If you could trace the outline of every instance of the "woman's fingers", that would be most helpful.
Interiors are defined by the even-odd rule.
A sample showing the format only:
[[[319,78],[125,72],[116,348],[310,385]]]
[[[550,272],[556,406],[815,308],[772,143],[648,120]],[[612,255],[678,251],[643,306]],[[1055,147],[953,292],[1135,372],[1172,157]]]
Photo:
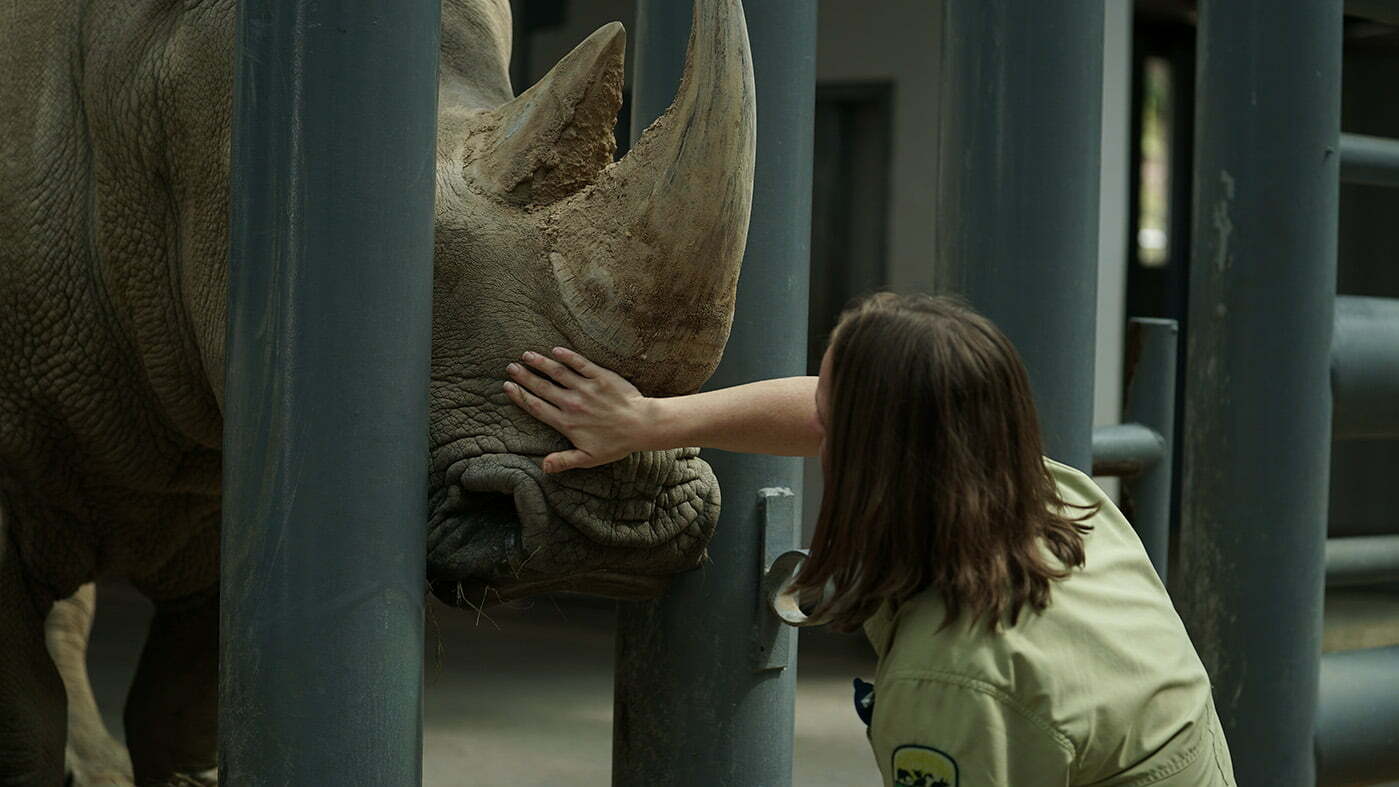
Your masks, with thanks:
[[[533,373],[519,364],[513,363],[507,366],[507,373],[514,382],[536,396],[557,407],[561,404],[560,400],[566,389],[560,387],[549,380]]]
[[[551,351],[553,359],[531,351],[523,354],[523,363],[510,363],[506,370],[511,382],[504,384],[507,395],[516,406],[559,432],[573,444],[572,449],[554,452],[545,458],[542,468],[549,473],[599,466],[620,459],[635,449],[643,405],[648,402],[631,384],[617,374],[595,364],[576,352],[557,347]]]
[[[545,457],[542,466],[544,471],[551,474],[573,469],[593,467],[602,463],[586,452],[578,449],[569,450],[552,453]]]
[[[577,352],[561,347],[556,347],[551,350],[554,357],[565,364],[575,372],[583,377],[591,379],[600,375],[604,370]]]
[[[515,405],[546,424],[556,429],[560,429],[562,424],[562,414],[557,407],[528,391],[514,382],[504,382],[503,388],[507,395]]]
[[[597,384],[597,390],[616,395],[641,395],[627,379],[613,371],[598,365],[575,351],[556,346],[552,351],[553,355],[582,377]]]
[[[567,388],[576,388],[585,379],[577,374],[570,368],[555,360],[535,352],[527,351],[521,356],[524,362],[547,375],[560,385]]]

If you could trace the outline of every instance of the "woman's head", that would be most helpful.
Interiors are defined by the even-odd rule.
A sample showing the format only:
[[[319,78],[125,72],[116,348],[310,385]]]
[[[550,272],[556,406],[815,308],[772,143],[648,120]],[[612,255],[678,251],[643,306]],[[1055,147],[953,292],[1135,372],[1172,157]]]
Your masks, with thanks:
[[[823,362],[816,406],[825,433],[822,449],[825,489],[810,558],[796,582],[806,591],[833,584],[834,592],[816,613],[830,615],[838,628],[853,628],[885,601],[896,604],[930,586],[942,593],[950,623],[966,612],[993,625],[1003,620],[1013,624],[1025,605],[1041,610],[1048,602],[1050,583],[1084,560],[1079,518],[1070,519],[1043,462],[1039,425],[1026,372],[1011,342],[991,322],[953,299],[923,295],[901,296],[885,293],[862,300],[841,317]]]

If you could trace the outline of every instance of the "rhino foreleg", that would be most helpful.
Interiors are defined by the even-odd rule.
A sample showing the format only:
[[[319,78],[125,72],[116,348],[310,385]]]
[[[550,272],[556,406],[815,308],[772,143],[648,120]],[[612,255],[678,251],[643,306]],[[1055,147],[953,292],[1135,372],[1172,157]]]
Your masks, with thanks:
[[[216,587],[201,595],[173,602],[156,602],[156,611],[125,709],[125,730],[137,784],[174,784],[211,783],[209,776],[195,776],[215,768],[217,749],[217,714],[218,596]]]
[[[103,721],[90,684],[86,663],[86,652],[95,611],[96,587],[89,582],[70,598],[56,602],[47,619],[45,630],[48,648],[62,678],[66,692],[68,733],[65,757],[69,783],[74,787],[127,787],[134,785],[130,760],[125,748],[111,736]]]
[[[53,599],[27,576],[19,558],[4,510],[0,508],[0,641],[3,654],[0,658],[0,787],[55,787],[63,782],[64,749],[66,730],[66,706],[63,683],[45,645],[44,626]]]

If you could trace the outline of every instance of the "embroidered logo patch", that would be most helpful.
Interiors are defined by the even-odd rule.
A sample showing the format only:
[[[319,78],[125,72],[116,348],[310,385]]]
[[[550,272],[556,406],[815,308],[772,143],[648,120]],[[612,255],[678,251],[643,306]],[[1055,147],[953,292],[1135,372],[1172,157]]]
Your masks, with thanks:
[[[895,787],[958,787],[958,769],[954,759],[942,751],[929,747],[913,745],[903,745],[894,750],[892,760]]]

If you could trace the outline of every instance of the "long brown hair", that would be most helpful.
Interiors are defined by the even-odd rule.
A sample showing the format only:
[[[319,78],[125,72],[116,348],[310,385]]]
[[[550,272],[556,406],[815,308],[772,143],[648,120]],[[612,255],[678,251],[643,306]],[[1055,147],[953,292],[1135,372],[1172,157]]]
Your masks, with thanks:
[[[843,315],[831,338],[826,396],[825,489],[809,558],[795,582],[804,597],[828,591],[813,613],[843,630],[856,628],[885,602],[896,605],[929,587],[937,588],[945,604],[944,626],[951,625],[965,612],[994,628],[1003,621],[1013,626],[1026,606],[1040,611],[1049,604],[1051,583],[1084,563],[1083,533],[1096,506],[1072,517],[1044,463],[1039,426],[1026,371],[1012,344],[993,323],[952,298],[881,293],[860,301]]]

